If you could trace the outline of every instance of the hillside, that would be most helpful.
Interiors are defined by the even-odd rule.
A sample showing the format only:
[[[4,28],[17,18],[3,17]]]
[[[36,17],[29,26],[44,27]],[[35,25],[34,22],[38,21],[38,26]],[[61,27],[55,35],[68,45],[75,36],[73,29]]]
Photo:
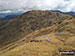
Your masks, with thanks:
[[[2,56],[24,56],[23,52],[24,52],[25,49],[28,53],[29,52],[28,56],[32,55],[33,56],[39,56],[37,55],[43,56],[41,55],[47,56],[51,55],[51,56],[53,55],[58,55],[58,52],[62,50],[75,50],[75,37],[74,39],[75,35],[75,18],[74,18],[70,16],[54,12],[49,11],[33,10],[34,11],[29,11],[20,16],[16,19],[6,21],[2,22],[0,22],[0,52],[1,50],[0,54],[4,53],[3,54]],[[33,41],[33,42],[30,40],[41,40],[41,42],[37,41],[39,42]],[[49,39],[50,39],[49,42],[48,39]],[[31,48],[31,49],[28,48],[32,47]],[[46,54],[43,53],[46,52]],[[51,43],[50,40],[52,41]],[[40,54],[37,53],[39,52]],[[25,46],[27,47],[24,47]],[[54,54],[53,53],[54,51]]]
[[[14,44],[10,45],[11,47],[6,49],[6,50],[3,51],[7,53],[4,54],[4,52],[2,56],[20,56],[18,55],[25,56],[39,56],[37,55],[42,56],[51,56],[55,55],[58,56],[62,56],[60,55],[59,55],[59,51],[70,51],[75,50],[75,34],[70,32],[71,31],[67,31],[60,33],[57,31],[56,33],[55,31],[53,32],[49,32],[52,30],[53,31],[53,30],[58,28],[60,26],[55,25],[50,27],[44,28],[43,27],[40,31],[38,30],[30,34],[21,40],[15,43],[15,46]],[[62,23],[65,24],[66,22],[70,22],[68,23],[73,22],[71,24],[65,25],[65,27],[62,27],[67,30],[68,30],[68,28],[72,26],[69,25],[74,25],[75,23],[74,24],[75,19],[71,20],[66,21],[66,20]],[[26,38],[30,37],[31,37],[31,38],[32,40],[42,40],[42,42],[35,42],[37,41],[25,43],[25,38],[28,37]],[[72,28],[72,32],[74,32],[75,30],[73,30],[75,27],[73,28]],[[34,37],[36,38],[33,39],[32,38]],[[69,27],[66,27],[67,25]],[[60,25],[62,25],[61,23]],[[60,27],[59,29],[61,29]],[[12,51],[9,51],[10,50]]]

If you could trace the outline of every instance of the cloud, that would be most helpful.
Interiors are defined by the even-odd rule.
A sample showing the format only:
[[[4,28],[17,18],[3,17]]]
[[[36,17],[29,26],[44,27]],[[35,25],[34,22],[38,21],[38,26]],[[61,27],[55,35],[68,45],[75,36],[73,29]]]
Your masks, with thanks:
[[[1,11],[0,13],[12,13],[12,11],[10,10],[6,10],[8,11]]]
[[[66,10],[66,12],[71,11],[75,11],[75,0],[0,0],[0,11],[5,10],[10,11],[8,10],[15,11],[24,11],[37,9],[46,10],[52,10],[52,9],[56,10],[60,10],[65,12]]]

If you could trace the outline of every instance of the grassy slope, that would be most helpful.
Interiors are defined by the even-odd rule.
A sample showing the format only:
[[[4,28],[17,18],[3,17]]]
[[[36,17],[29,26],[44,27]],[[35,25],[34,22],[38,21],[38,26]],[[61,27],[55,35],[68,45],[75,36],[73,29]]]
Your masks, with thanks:
[[[43,41],[44,42],[28,42],[30,43],[20,42],[22,41],[21,40],[16,44],[21,46],[18,46],[15,48],[9,51],[9,50],[5,53],[4,53],[0,56],[62,56],[60,55],[59,55],[59,51],[70,51],[75,50],[75,25],[74,27],[75,23],[75,19],[70,19],[72,20],[65,20],[60,24],[58,26],[58,24],[51,27],[41,29],[40,31],[38,30],[28,35],[27,38],[30,37],[33,39],[39,40],[43,40]],[[52,42],[48,42],[44,41],[45,40],[47,39],[50,39],[51,41]],[[60,32],[62,32],[62,34],[57,34]],[[67,22],[68,22],[68,24],[64,24]],[[22,45],[19,44],[21,43]],[[23,38],[22,40],[24,40]]]

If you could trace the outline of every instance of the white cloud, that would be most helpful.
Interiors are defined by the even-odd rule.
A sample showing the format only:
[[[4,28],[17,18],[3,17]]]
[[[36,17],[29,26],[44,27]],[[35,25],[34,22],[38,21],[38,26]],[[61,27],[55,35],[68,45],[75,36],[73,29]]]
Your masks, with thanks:
[[[52,9],[50,10],[54,9],[57,10],[58,9],[62,11],[67,11],[65,12],[71,11],[75,11],[75,0],[0,0],[0,10],[6,10],[4,9],[9,10],[19,11],[23,11],[26,10],[24,11],[28,10],[41,9],[41,10],[50,9],[48,10]]]
[[[8,10],[6,11],[1,11],[0,13],[11,13],[13,11]]]

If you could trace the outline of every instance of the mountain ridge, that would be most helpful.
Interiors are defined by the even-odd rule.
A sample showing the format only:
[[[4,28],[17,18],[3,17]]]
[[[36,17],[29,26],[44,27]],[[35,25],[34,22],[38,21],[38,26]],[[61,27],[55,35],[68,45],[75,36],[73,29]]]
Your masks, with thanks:
[[[54,12],[59,12],[60,13],[69,15],[75,17],[75,12],[72,11],[68,12],[63,12],[59,10],[50,10]]]

